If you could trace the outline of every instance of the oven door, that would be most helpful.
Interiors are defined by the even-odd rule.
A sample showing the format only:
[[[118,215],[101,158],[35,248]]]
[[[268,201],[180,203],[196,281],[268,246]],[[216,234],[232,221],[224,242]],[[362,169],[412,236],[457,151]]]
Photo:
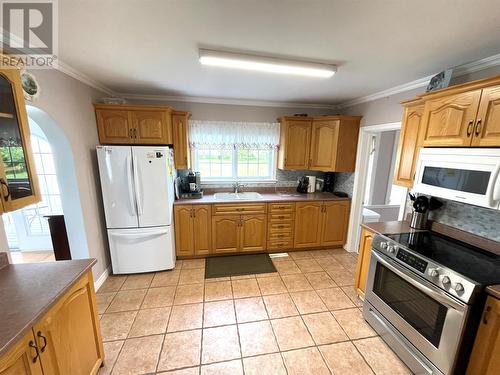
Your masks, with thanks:
[[[474,149],[422,149],[420,152],[413,191],[434,196],[489,208],[499,208],[500,198],[500,149]]]
[[[424,356],[445,374],[451,373],[462,336],[462,332],[466,322],[468,313],[468,306],[452,297],[411,271],[372,249],[372,253],[365,298],[376,310]]]

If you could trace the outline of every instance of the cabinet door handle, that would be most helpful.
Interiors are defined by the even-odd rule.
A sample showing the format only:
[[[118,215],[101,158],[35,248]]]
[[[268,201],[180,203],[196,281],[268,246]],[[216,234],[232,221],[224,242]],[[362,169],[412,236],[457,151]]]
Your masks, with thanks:
[[[38,331],[36,336],[43,340],[43,344],[40,350],[42,353],[44,352],[47,345],[47,338],[43,335],[41,331]]]
[[[467,137],[470,137],[473,131],[474,120],[470,120],[467,127]]]
[[[137,139],[137,129],[135,128],[133,129],[134,133],[134,138]]]
[[[477,137],[481,134],[482,123],[482,120],[480,119],[478,119],[476,123],[475,134],[476,138]]]
[[[40,355],[39,350],[37,346],[33,340],[30,340],[29,343],[29,347],[35,349],[36,354],[34,358],[32,360],[33,363],[37,363],[36,362],[39,356]]]
[[[133,130],[131,127],[129,130],[129,135],[132,140],[133,137]]]
[[[2,192],[3,198],[4,200],[8,200],[10,196],[10,190],[8,185],[4,178],[0,178],[0,183],[2,186]],[[6,188],[7,194],[3,194],[3,190],[4,186]]]
[[[491,309],[491,306],[487,306],[483,315],[483,319],[482,320],[484,325],[488,324],[488,316]]]

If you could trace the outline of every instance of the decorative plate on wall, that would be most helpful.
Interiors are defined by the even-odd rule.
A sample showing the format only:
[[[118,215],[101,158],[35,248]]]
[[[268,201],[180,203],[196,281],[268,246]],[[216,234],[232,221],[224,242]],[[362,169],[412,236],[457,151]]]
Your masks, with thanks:
[[[39,85],[34,75],[26,71],[21,71],[21,80],[25,99],[31,102],[37,99],[40,94],[40,90]]]

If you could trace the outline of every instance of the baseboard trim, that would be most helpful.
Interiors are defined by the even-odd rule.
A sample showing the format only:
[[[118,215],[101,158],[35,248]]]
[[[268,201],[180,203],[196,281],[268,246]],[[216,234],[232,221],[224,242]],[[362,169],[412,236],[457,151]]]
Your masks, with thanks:
[[[109,267],[104,270],[104,271],[97,279],[94,283],[95,292],[96,291],[100,290],[99,289],[108,277],[110,274],[110,267]]]

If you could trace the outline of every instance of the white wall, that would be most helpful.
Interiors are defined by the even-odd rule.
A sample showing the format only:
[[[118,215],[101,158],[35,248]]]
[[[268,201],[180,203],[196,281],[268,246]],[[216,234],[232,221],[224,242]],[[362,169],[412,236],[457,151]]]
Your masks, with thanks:
[[[379,139],[374,172],[371,196],[371,205],[385,205],[388,187],[388,182],[390,177],[394,146],[395,140],[395,136],[400,134],[395,130],[393,131],[388,131],[379,133]]]
[[[89,256],[96,258],[98,262],[94,267],[93,272],[96,279],[102,274],[109,265],[109,259],[104,217],[102,210],[101,197],[95,151],[95,147],[98,142],[94,110],[92,104],[106,94],[104,94],[58,71],[52,70],[36,70],[32,72],[36,77],[41,89],[40,98],[36,101],[28,104],[40,109],[53,119],[60,128],[69,142],[72,151],[78,191],[74,191],[74,186],[61,186],[61,190],[69,189],[73,191],[72,199],[80,199],[82,214],[81,230],[75,232],[73,228],[68,228],[69,235],[82,236],[79,242],[81,246],[76,249],[77,257],[82,257],[86,246]],[[67,212],[67,207],[62,208]],[[71,159],[69,154],[67,159]]]

